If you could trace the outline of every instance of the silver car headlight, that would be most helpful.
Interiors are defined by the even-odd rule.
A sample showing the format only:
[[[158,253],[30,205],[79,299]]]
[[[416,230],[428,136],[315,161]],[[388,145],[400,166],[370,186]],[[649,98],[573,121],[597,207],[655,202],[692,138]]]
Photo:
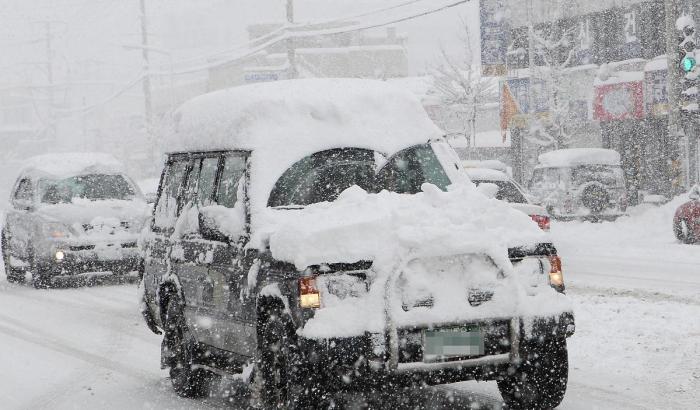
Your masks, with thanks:
[[[56,222],[48,222],[44,224],[44,232],[47,238],[58,239],[68,238],[74,235],[73,230],[68,226],[64,224]]]

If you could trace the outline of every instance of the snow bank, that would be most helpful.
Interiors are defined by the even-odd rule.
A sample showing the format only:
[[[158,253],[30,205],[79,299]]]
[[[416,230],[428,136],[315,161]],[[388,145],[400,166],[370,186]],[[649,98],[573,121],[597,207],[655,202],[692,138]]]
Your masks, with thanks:
[[[176,128],[165,144],[172,151],[226,149],[252,150],[251,182],[249,194],[253,221],[255,226],[258,211],[266,207],[268,197],[275,183],[285,170],[308,155],[324,150],[351,146],[370,149],[386,154],[392,154],[403,148],[441,137],[444,133],[434,125],[415,96],[404,90],[381,81],[341,79],[324,79],[320,80],[299,80],[249,85],[216,92],[196,98],[184,104],[176,115]]]
[[[73,176],[82,173],[87,170],[98,170],[101,172],[108,172],[112,173],[124,171],[124,165],[111,155],[103,153],[55,153],[41,155],[29,158],[24,165],[22,174],[36,172],[47,174],[54,176],[63,178]]]
[[[574,149],[564,149],[549,152],[539,155],[539,166],[544,167],[567,167],[590,164],[616,166],[620,166],[620,155],[614,150],[595,148],[576,148]]]

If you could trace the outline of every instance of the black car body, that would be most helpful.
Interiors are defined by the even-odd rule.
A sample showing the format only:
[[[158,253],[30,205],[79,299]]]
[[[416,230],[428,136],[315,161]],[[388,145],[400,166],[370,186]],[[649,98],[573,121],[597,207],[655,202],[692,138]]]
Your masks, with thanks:
[[[517,404],[526,386],[514,375],[523,372],[529,357],[548,357],[555,376],[543,375],[547,397],[536,395],[527,400],[546,405],[560,401],[566,386],[566,338],[574,332],[574,321],[564,295],[560,261],[553,245],[546,241],[504,248],[502,261],[482,252],[455,255],[448,244],[428,256],[417,249],[404,253],[393,270],[383,262],[361,257],[374,251],[364,238],[342,240],[345,222],[341,215],[330,230],[322,227],[306,235],[278,228],[323,225],[327,220],[315,219],[315,212],[332,217],[336,205],[354,209],[353,200],[392,201],[404,208],[418,197],[429,211],[429,190],[438,198],[452,185],[465,184],[465,192],[477,201],[486,201],[466,179],[456,157],[414,99],[381,83],[346,80],[292,82],[236,89],[198,99],[181,110],[180,146],[188,149],[170,154],[162,175],[151,230],[141,238],[146,254],[143,276],[143,313],[150,330],[163,333],[162,366],[170,368],[174,387],[181,395],[201,395],[209,373],[240,373],[253,368],[251,379],[262,391],[262,401],[273,406],[309,406],[315,392],[388,381],[443,383],[469,379],[496,380],[509,401]],[[379,142],[374,137],[402,126],[381,116],[377,123],[364,122],[370,135],[353,140],[341,132],[335,141],[318,137],[317,122],[344,123],[342,113],[324,117],[318,107],[310,120],[301,116],[308,107],[303,92],[321,88],[325,98],[313,99],[313,107],[336,104],[348,108],[360,97],[366,101],[380,97],[407,102],[393,116],[407,110],[421,125],[407,141]],[[245,115],[240,137],[227,135],[216,149],[193,149],[208,146],[192,137],[218,118],[201,114],[222,106],[234,107],[247,114],[246,103],[265,113],[264,103],[292,113],[311,130],[299,148],[247,138],[251,119]],[[440,265],[442,274],[457,278],[461,295],[456,302],[425,289],[424,277],[412,286],[408,270],[428,271]],[[522,297],[555,301],[540,315],[522,309],[509,295],[521,270],[532,273],[531,293]],[[537,238],[547,238],[526,216],[496,201],[505,214],[492,215],[515,221]],[[452,302],[478,313],[469,320],[439,313]],[[474,270],[488,286],[472,283],[461,269]],[[325,254],[322,248],[332,242],[342,245]],[[341,98],[325,97],[349,89],[353,91]],[[303,255],[313,242],[320,251]],[[284,111],[280,121],[298,121]],[[450,337],[462,341],[449,346]]]

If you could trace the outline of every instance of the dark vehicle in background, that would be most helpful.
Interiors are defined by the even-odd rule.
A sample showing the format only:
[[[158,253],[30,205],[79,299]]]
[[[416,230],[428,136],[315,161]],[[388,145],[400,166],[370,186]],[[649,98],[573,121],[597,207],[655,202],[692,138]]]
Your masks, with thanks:
[[[478,186],[485,184],[494,184],[497,188],[495,198],[506,202],[512,207],[530,216],[535,223],[543,230],[548,231],[550,228],[550,218],[544,207],[532,203],[524,189],[505,173],[499,170],[488,168],[474,168],[465,166],[465,170],[471,181]]]
[[[324,392],[390,381],[405,383],[445,383],[470,379],[496,380],[506,403],[517,408],[550,408],[560,404],[566,390],[569,364],[565,339],[575,331],[572,312],[558,303],[566,302],[560,260],[550,242],[503,249],[515,266],[527,267],[530,289],[540,300],[554,300],[544,315],[527,317],[509,304],[517,298],[507,283],[514,282],[485,254],[453,255],[431,243],[424,245],[445,255],[435,259],[411,256],[404,268],[383,272],[377,260],[359,260],[348,247],[354,242],[345,229],[357,226],[338,215],[329,233],[317,226],[303,225],[312,235],[276,235],[288,223],[335,206],[344,197],[360,194],[397,201],[428,200],[423,190],[428,182],[443,194],[451,184],[467,183],[457,158],[413,96],[381,82],[357,80],[299,80],[247,86],[198,97],[181,107],[171,145],[180,151],[169,154],[161,179],[150,231],[144,232],[143,317],[153,333],[162,334],[161,366],[169,369],[174,390],[184,397],[204,396],[213,374],[243,373],[259,393],[265,408],[312,408],[320,405]],[[340,250],[349,254],[322,253],[310,263],[289,260],[300,255],[284,256],[285,248],[320,237],[341,243]],[[439,280],[412,289],[406,275],[410,268],[425,273],[412,278],[420,281],[441,274],[453,274],[461,281],[454,286]],[[515,220],[537,238],[547,237],[522,216],[504,207],[501,220]],[[444,303],[460,306],[449,314],[439,313]],[[372,232],[363,229],[360,243],[372,239]],[[370,309],[371,315],[349,318],[361,309]],[[310,252],[323,252],[326,239]],[[481,275],[491,288],[470,277]],[[461,309],[469,319],[453,317]],[[444,292],[430,286],[448,286]],[[375,318],[386,325],[375,327]],[[317,219],[311,225],[328,223]]]
[[[624,173],[621,167],[619,154],[613,150],[593,148],[579,148],[553,151],[540,155],[538,163],[528,186],[535,203],[542,205],[553,218],[564,220],[580,219],[597,221],[602,220],[614,220],[625,214],[628,203]]]
[[[11,282],[22,282],[29,276],[33,285],[38,288],[49,287],[55,279],[73,277],[82,273],[109,272],[120,275],[141,269],[142,259],[136,242],[148,216],[148,207],[135,183],[123,172],[121,164],[109,155],[94,153],[48,154],[29,159],[20,173],[11,194],[10,205],[2,232],[2,252],[7,280]]]
[[[673,228],[676,238],[683,243],[690,244],[695,244],[700,242],[700,185],[695,185],[689,193],[689,200],[680,206],[675,212],[673,220]]]

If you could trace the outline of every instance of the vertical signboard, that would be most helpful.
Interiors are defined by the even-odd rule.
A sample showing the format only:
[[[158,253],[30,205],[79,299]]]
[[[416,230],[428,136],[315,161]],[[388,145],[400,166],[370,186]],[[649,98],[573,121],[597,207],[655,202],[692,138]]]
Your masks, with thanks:
[[[507,61],[508,41],[510,28],[509,28],[507,16],[506,0],[480,0],[480,23],[481,45],[481,58],[482,74],[485,76],[504,76],[507,72]]]
[[[667,69],[660,70],[648,71],[645,73],[646,101],[647,112],[652,116],[663,116],[667,115],[669,109],[667,87]]]

